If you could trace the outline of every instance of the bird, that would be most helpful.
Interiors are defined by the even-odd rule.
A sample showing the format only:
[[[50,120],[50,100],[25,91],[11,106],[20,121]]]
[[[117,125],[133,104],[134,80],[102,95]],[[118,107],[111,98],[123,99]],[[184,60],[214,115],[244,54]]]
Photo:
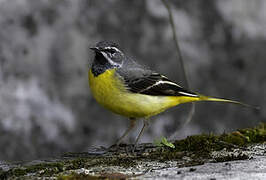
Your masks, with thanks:
[[[96,46],[89,48],[95,52],[95,57],[89,67],[88,79],[91,92],[97,102],[107,109],[117,114],[127,117],[130,121],[130,125],[117,141],[116,143],[117,147],[135,126],[138,119],[143,119],[143,126],[135,141],[134,147],[135,147],[148,124],[150,117],[157,115],[168,109],[184,103],[187,103],[199,101],[212,101],[230,103],[242,105],[247,107],[251,107],[250,105],[237,101],[207,96],[189,90],[179,85],[165,76],[145,66],[138,63],[131,58],[130,58],[120,49],[119,45],[111,41],[99,41]]]

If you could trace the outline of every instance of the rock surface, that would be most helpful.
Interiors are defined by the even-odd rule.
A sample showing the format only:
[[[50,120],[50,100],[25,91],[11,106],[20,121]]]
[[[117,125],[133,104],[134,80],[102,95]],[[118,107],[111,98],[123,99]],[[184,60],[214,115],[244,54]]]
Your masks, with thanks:
[[[204,135],[192,136],[180,141],[175,141],[171,144],[175,147],[168,146],[169,142],[164,144],[141,144],[137,146],[133,154],[131,145],[122,144],[118,147],[113,146],[108,149],[102,147],[96,148],[89,148],[87,152],[81,153],[66,153],[59,158],[26,162],[0,162],[0,179],[34,179],[39,178],[43,179],[47,178],[62,179],[83,179],[112,178],[125,179],[129,178],[146,179],[266,179],[266,150],[265,125],[252,129],[240,130],[231,134],[226,134],[218,136],[210,135]],[[250,139],[248,143],[241,140]],[[251,141],[260,141],[260,143],[254,143]],[[258,132],[257,136],[254,132]]]

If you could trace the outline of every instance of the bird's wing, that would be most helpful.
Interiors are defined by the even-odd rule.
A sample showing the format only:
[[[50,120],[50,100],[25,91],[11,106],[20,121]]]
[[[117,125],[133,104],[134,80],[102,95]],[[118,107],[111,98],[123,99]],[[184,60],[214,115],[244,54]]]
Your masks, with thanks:
[[[173,82],[166,77],[158,73],[145,69],[136,67],[134,68],[119,70],[118,71],[119,75],[123,78],[126,87],[130,92],[143,94],[157,96],[185,96],[196,97],[199,95],[195,93],[185,89],[182,87]]]

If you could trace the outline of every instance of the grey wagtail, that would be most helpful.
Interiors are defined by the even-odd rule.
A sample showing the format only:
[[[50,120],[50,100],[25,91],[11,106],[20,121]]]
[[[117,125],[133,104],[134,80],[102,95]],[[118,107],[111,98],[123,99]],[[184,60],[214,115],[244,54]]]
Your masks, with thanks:
[[[129,118],[130,120],[130,126],[119,139],[116,144],[119,145],[124,137],[133,129],[138,118],[144,118],[143,122],[143,126],[136,140],[135,145],[136,145],[144,130],[147,125],[149,118],[162,112],[169,108],[185,103],[199,101],[215,101],[238,104],[249,107],[252,106],[236,101],[210,97],[199,94],[183,88],[181,86],[170,80],[165,76],[160,74],[141,65],[129,58],[120,50],[116,43],[103,41],[98,43],[95,47],[90,48],[95,52],[95,57],[88,74],[90,88],[93,95],[97,102],[113,112]]]

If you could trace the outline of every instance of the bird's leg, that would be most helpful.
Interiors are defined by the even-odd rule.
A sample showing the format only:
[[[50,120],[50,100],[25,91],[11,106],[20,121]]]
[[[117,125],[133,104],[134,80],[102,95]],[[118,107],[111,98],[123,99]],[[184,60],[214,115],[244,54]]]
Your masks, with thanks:
[[[119,145],[124,138],[125,137],[126,137],[131,130],[135,127],[136,122],[136,118],[130,118],[130,125],[121,137],[117,140],[116,145],[116,146],[120,146]]]
[[[140,135],[138,135],[133,148],[133,153],[135,149],[138,142],[144,131],[145,127],[149,125],[148,120],[149,119],[143,119],[143,126],[139,134]]]

